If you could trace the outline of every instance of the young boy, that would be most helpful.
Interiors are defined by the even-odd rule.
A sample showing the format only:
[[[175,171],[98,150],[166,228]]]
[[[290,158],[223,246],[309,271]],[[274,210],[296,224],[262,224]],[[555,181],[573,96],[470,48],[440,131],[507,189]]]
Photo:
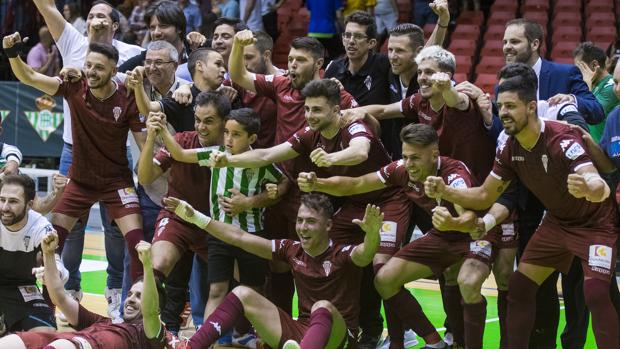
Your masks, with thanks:
[[[274,164],[257,169],[248,169],[228,167],[212,169],[210,184],[210,204],[211,217],[219,221],[234,225],[257,236],[264,237],[263,218],[263,208],[272,204],[286,191],[287,179]],[[206,317],[223,301],[229,290],[229,281],[233,276],[235,260],[239,270],[239,280],[241,284],[259,291],[264,283],[267,270],[266,260],[223,242],[213,236],[209,236],[208,270],[210,289]],[[196,149],[182,149],[166,131],[162,132],[163,139],[169,152],[176,161],[198,163],[202,166],[206,166],[212,151],[226,152],[233,155],[248,151],[256,140],[260,125],[260,118],[249,107],[231,111],[224,128],[224,146],[214,146]],[[268,199],[250,206],[248,200],[257,200],[260,193],[264,190],[263,185],[268,190]],[[229,338],[222,338],[219,344],[226,344]]]

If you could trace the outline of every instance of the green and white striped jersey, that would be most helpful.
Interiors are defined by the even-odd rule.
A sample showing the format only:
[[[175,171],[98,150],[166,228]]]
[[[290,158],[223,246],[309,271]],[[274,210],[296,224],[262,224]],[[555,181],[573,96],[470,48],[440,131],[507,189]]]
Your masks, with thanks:
[[[263,215],[264,209],[260,208],[253,208],[241,213],[234,217],[228,215],[219,207],[218,200],[218,196],[231,197],[230,189],[237,189],[242,194],[246,196],[253,196],[262,192],[264,183],[277,183],[283,175],[282,173],[275,165],[271,164],[260,168],[252,169],[237,168],[229,167],[212,169],[210,188],[210,205],[211,217],[219,221],[235,225],[248,232],[255,232],[263,230]],[[199,166],[207,166],[209,158],[211,153],[216,150],[224,152],[225,148],[222,146],[213,146],[204,148],[198,150],[197,155]]]

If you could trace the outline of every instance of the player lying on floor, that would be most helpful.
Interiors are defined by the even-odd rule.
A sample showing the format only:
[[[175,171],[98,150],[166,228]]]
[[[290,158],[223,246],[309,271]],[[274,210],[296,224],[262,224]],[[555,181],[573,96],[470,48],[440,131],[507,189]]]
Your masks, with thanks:
[[[248,287],[240,286],[232,290],[221,304],[205,321],[203,326],[189,341],[187,348],[208,348],[223,334],[230,330],[241,316],[245,316],[251,322],[260,338],[270,347],[290,349],[303,347],[304,349],[343,348],[348,341],[348,348],[355,348],[356,341],[350,337],[357,325],[359,297],[359,285],[363,267],[371,262],[379,246],[379,232],[384,217],[377,206],[367,205],[363,220],[353,220],[365,233],[364,243],[356,245],[334,245],[327,236],[332,224],[333,207],[326,195],[313,193],[302,196],[296,222],[296,231],[300,241],[284,240],[269,240],[250,234],[232,225],[216,221],[195,210],[185,202],[172,197],[163,199],[165,206],[183,219],[196,225],[225,242],[269,260],[278,260],[288,264],[292,269],[299,301],[299,320],[294,320],[259,293]]]
[[[86,309],[74,299],[65,293],[56,265],[54,256],[58,245],[58,236],[54,230],[43,238],[41,245],[45,268],[44,277],[52,301],[63,313],[71,326],[75,328],[76,332],[53,333],[47,332],[21,332],[0,338],[0,348],[7,349],[69,349],[81,348],[102,349],[112,348],[119,349],[156,348],[173,349],[178,342],[165,330],[159,319],[160,303],[163,308],[164,290],[156,284],[151,263],[151,245],[143,240],[135,246],[143,266],[144,275],[133,284],[127,296],[124,306],[124,323],[114,324],[110,319],[91,312]]]

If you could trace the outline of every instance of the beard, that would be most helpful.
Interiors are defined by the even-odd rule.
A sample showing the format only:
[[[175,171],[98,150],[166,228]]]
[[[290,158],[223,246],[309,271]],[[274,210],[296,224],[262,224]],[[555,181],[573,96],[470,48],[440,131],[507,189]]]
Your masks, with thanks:
[[[16,224],[23,220],[26,215],[27,211],[25,208],[23,211],[17,214],[12,214],[6,217],[3,214],[0,220],[4,226],[11,226]]]

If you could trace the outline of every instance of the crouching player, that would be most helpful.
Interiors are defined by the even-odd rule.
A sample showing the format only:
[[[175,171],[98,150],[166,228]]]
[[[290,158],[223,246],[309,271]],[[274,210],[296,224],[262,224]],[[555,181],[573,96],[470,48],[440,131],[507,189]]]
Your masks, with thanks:
[[[359,286],[363,267],[370,264],[379,246],[380,232],[383,216],[378,207],[368,204],[363,220],[353,220],[365,233],[364,241],[358,245],[334,245],[327,236],[332,223],[333,208],[328,198],[321,194],[307,194],[302,197],[296,220],[296,231],[300,241],[284,240],[269,240],[247,233],[235,226],[212,220],[177,198],[164,198],[166,208],[173,211],[183,219],[195,224],[223,241],[266,259],[283,261],[291,267],[299,300],[299,318],[296,322],[287,314],[257,292],[248,287],[240,286],[228,294],[220,306],[210,315],[197,333],[189,340],[188,348],[207,348],[234,325],[241,316],[246,316],[264,342],[271,347],[288,349],[301,348],[307,349],[344,348],[348,340],[348,348],[355,348],[356,340],[350,336],[358,326],[359,302]]]

